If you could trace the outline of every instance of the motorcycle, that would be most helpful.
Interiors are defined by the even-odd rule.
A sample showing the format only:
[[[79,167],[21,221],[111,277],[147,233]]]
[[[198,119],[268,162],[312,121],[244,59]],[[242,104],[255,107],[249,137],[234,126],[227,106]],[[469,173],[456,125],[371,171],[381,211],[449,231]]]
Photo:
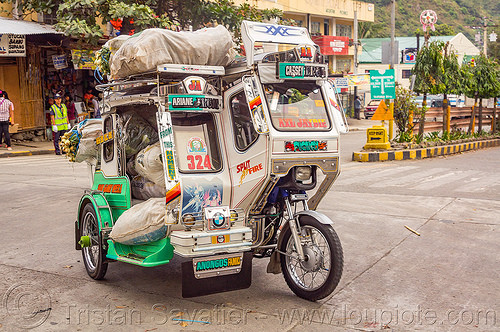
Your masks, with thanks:
[[[99,160],[93,173],[93,185],[80,200],[75,228],[76,249],[81,250],[88,275],[94,279],[103,279],[110,262],[119,261],[146,267],[153,267],[169,263],[175,255],[182,256],[182,296],[190,297],[251,287],[252,259],[270,259],[267,269],[268,273],[282,273],[288,286],[297,296],[314,302],[331,294],[340,281],[343,267],[343,251],[331,219],[315,210],[339,174],[339,135],[348,131],[346,119],[336,96],[336,90],[328,78],[327,64],[305,28],[244,21],[241,28],[246,56],[226,67],[173,64],[160,65],[155,72],[97,86],[104,93],[102,136],[98,138]],[[135,205],[143,201],[135,198],[131,172],[127,166],[133,153],[127,140],[136,137],[126,131],[132,113],[154,127],[161,152],[165,190],[164,237],[138,244],[121,243],[110,236],[120,217]],[[255,49],[266,50],[256,54]]]

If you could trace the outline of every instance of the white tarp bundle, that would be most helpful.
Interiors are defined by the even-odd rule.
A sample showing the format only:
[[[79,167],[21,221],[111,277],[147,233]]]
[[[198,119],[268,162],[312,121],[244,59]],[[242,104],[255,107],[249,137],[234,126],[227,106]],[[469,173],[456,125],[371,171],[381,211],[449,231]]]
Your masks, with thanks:
[[[111,231],[110,236],[114,241],[124,244],[131,245],[136,245],[156,241],[166,236],[167,228],[165,224],[165,197],[161,198],[152,198],[142,203],[135,205],[123,213],[117,220]]]
[[[125,40],[117,51],[110,57],[110,69],[112,80],[143,72],[154,71],[159,64],[180,64],[226,66],[234,60],[235,53],[231,34],[224,26],[220,25],[214,28],[206,28],[191,32],[178,32],[157,28],[147,29]]]

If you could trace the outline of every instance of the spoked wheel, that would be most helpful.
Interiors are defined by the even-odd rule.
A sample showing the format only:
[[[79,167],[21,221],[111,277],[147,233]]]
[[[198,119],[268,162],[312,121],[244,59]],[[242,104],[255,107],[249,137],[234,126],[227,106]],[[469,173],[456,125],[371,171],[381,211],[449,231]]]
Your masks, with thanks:
[[[87,203],[80,217],[80,222],[81,236],[89,237],[88,238],[87,246],[82,247],[82,254],[85,267],[89,276],[94,279],[98,280],[103,278],[107,270],[108,264],[105,260],[106,253],[100,244],[100,235],[98,223],[95,211],[93,206],[91,203]]]
[[[332,293],[338,284],[342,275],[343,265],[343,253],[339,238],[332,227],[321,223],[312,217],[308,216],[300,216],[300,223],[301,230],[300,237],[305,257],[303,261],[300,260],[290,228],[285,229],[279,250],[287,255],[281,254],[281,266],[285,280],[290,288],[297,296],[311,301],[315,301],[326,297]]]

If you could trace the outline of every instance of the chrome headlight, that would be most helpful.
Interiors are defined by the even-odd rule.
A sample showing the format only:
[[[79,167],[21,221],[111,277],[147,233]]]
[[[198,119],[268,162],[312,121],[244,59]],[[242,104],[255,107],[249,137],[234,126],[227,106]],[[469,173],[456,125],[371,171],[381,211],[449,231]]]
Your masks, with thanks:
[[[295,176],[297,181],[306,181],[310,179],[312,174],[312,168],[309,166],[298,166],[300,167],[296,167]]]

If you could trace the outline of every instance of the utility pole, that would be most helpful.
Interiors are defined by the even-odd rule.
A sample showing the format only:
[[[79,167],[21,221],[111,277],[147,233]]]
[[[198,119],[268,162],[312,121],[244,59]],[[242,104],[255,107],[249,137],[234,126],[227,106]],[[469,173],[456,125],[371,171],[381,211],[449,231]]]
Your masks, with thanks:
[[[354,54],[354,74],[358,74],[358,29],[357,8],[357,2],[353,2],[354,8],[354,30],[353,34]],[[354,88],[353,104],[355,108],[355,106],[357,95],[357,85],[355,85]],[[361,108],[358,115],[359,119],[361,118]]]
[[[486,58],[487,56],[487,22],[486,17],[483,17],[483,26],[484,24],[483,33],[483,52]]]
[[[396,2],[395,0],[391,0],[391,31],[390,52],[391,52],[390,59],[390,69],[395,69],[395,58],[394,60],[395,50],[395,6]],[[393,136],[393,130],[394,120],[392,119],[393,120],[389,120],[389,140],[392,140]],[[390,105],[390,112],[393,118],[394,110],[394,100],[391,100]],[[395,75],[397,78],[397,74],[395,70]]]

